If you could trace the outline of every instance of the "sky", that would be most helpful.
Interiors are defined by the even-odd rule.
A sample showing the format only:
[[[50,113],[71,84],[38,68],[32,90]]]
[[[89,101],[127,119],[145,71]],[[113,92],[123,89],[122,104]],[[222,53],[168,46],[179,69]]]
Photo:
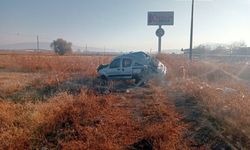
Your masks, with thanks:
[[[51,42],[58,38],[62,38],[75,44],[73,45],[105,48],[116,49],[122,51],[143,50],[148,51],[157,49],[157,39],[155,32],[158,26],[147,26],[147,11],[174,11],[175,15],[174,26],[163,26],[165,33],[162,39],[162,49],[180,49],[189,47],[190,31],[191,0],[0,0],[0,45],[27,42],[35,42],[38,34],[40,42]],[[249,17],[250,11],[250,0],[195,0],[194,25],[194,46],[205,43],[230,43],[236,41],[245,41],[248,46],[250,46],[250,21]]]

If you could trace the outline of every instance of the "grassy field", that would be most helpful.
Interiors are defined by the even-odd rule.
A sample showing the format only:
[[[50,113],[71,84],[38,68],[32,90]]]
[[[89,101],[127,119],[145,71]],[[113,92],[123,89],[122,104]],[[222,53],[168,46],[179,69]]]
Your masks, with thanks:
[[[163,149],[218,149],[222,148],[243,149],[249,149],[250,123],[250,98],[248,73],[250,73],[248,66],[241,67],[245,62],[235,64],[229,64],[216,61],[195,61],[190,64],[184,57],[176,55],[165,55],[157,56],[168,68],[168,76],[163,79],[153,79],[144,87],[121,91],[117,90],[107,94],[102,94],[97,87],[96,79],[97,75],[96,69],[99,64],[107,63],[113,58],[109,56],[57,56],[52,54],[26,53],[19,54],[13,53],[1,53],[0,58],[0,143],[1,149],[76,149]],[[122,83],[113,82],[113,88]]]

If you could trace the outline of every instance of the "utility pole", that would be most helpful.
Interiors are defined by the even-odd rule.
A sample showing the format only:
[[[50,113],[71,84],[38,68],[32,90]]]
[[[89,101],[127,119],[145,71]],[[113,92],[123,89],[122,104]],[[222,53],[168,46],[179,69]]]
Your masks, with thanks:
[[[85,50],[83,50],[83,54],[84,52],[86,56],[87,55],[88,47],[86,43],[85,46]]]
[[[190,61],[192,61],[192,57],[193,43],[193,22],[194,8],[194,0],[192,0],[192,4],[191,17],[191,23],[190,38],[190,52],[189,57]]]
[[[37,52],[39,52],[39,36],[37,34]]]
[[[105,56],[106,51],[106,47],[104,45],[104,51],[103,56]]]

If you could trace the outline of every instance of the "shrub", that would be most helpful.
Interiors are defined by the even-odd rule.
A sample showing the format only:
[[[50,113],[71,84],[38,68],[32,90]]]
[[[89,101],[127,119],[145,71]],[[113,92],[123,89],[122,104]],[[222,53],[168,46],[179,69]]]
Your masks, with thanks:
[[[68,42],[61,38],[57,38],[59,39],[53,41],[50,46],[52,47],[50,48],[53,48],[55,52],[56,53],[60,55],[64,55],[66,53],[71,53],[72,51],[72,43]]]

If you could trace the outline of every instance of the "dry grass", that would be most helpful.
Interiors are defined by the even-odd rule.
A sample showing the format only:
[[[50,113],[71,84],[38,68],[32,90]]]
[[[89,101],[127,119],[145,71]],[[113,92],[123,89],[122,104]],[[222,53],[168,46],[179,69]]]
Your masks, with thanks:
[[[153,89],[138,91],[127,94],[112,94],[108,96],[96,95],[93,91],[83,88],[81,92],[74,96],[67,93],[58,93],[45,101],[37,102],[33,102],[28,99],[20,103],[17,101],[13,102],[2,98],[0,101],[0,147],[3,149],[33,149],[37,148],[64,149],[131,149],[142,146],[152,146],[156,149],[188,149],[182,137],[185,126],[179,123],[179,117],[167,101],[166,95],[158,88],[152,85]],[[23,89],[28,86],[32,88],[38,88],[50,85],[55,85],[69,79],[77,77],[78,78],[92,77],[96,76],[95,68],[101,63],[104,63],[111,59],[110,57],[78,56],[62,56],[62,57],[47,55],[18,55],[13,54],[9,55],[0,56],[2,61],[0,63],[3,79],[2,83],[7,82],[15,83],[23,81],[19,87],[3,84],[1,86],[9,90],[9,95]],[[139,92],[141,93],[141,97],[137,97]],[[133,103],[136,98],[138,103]],[[38,77],[33,75],[38,73]]]
[[[92,93],[87,91],[82,91],[80,95],[74,97],[63,93],[50,99],[44,103],[35,103],[14,104],[10,102],[0,101],[0,107],[1,111],[0,115],[1,125],[0,141],[1,141],[0,147],[4,149],[10,148],[17,149],[29,149],[46,147],[51,148],[78,149],[122,149],[143,139],[150,140],[156,149],[164,149],[169,148],[173,149],[186,148],[185,143],[182,143],[182,134],[183,126],[177,124],[178,119],[178,115],[174,113],[173,109],[162,103],[163,99],[152,99],[148,102],[144,99],[145,104],[137,107],[137,113],[143,112],[139,120],[134,118],[133,112],[129,109],[125,107],[116,107],[121,104],[131,105],[131,101],[122,99],[118,96],[96,96]]]
[[[1,72],[0,75],[0,97],[4,97],[11,94],[12,93],[20,90],[31,84],[31,83],[40,78],[41,78],[41,74],[37,73],[26,73],[8,72]]]
[[[8,72],[36,72],[43,73],[43,78],[39,79],[42,80],[44,84],[52,84],[57,83],[75,76],[95,76],[96,74],[96,69],[98,65],[103,63],[107,63],[111,58],[110,56],[67,56],[45,55],[39,54],[35,55],[27,54],[28,55],[22,54],[13,54],[9,55],[0,55],[1,62],[0,63],[0,69],[1,69]]]
[[[73,73],[71,72],[83,73],[87,75],[95,75],[95,69],[97,66],[99,64],[107,62],[111,59],[108,55],[107,57],[103,56],[97,57],[99,56],[58,56],[50,55],[46,56],[42,55],[17,55],[11,54],[13,55],[0,55],[1,60],[0,64],[0,68],[2,68],[16,71],[29,72],[58,72],[69,73],[67,72]]]
[[[172,86],[182,91],[188,95],[196,99],[204,105],[205,105],[208,110],[209,114],[221,121],[227,123],[240,130],[249,136],[250,134],[250,130],[249,126],[250,122],[250,118],[249,114],[250,108],[250,91],[243,87],[244,86],[226,84],[222,85],[210,85],[206,83],[196,80],[190,80],[183,83],[179,82]],[[234,87],[235,91],[230,91],[231,89],[227,87]]]
[[[191,97],[195,100],[202,106],[206,109],[205,111],[209,117],[209,115],[216,119],[218,122],[222,123],[223,128],[222,134],[225,134],[230,141],[235,143],[239,141],[246,145],[244,146],[249,148],[250,143],[243,138],[241,140],[242,135],[250,137],[250,114],[249,116],[250,108],[250,98],[249,81],[243,79],[242,80],[240,76],[236,76],[243,66],[238,66],[237,72],[234,64],[226,64],[220,63],[214,64],[209,62],[195,61],[190,65],[186,59],[179,57],[174,57],[164,56],[159,58],[172,69],[174,68],[178,68],[179,65],[183,65],[187,73],[186,77],[182,77],[183,73],[182,71],[178,72],[171,72],[172,79],[172,83],[170,88],[172,92],[177,91],[181,92],[187,97]],[[246,73],[247,69],[243,71],[248,75],[250,72]]]
[[[183,137],[184,132],[187,128],[181,121],[182,116],[178,115],[172,104],[170,104],[166,91],[163,87],[167,87],[168,91],[180,91],[188,96],[193,97],[206,108],[208,113],[214,117],[250,136],[249,124],[250,98],[248,87],[237,81],[234,77],[237,72],[236,68],[232,67],[228,64],[217,64],[216,67],[208,62],[194,61],[191,65],[184,57],[167,55],[157,56],[162,62],[168,66],[168,79],[172,85],[169,87],[162,82],[160,86],[153,81],[148,88],[137,89],[128,93],[114,93],[107,96],[97,95],[90,89],[81,89],[81,92],[75,95],[64,92],[59,92],[44,101],[35,102],[25,97],[22,103],[10,101],[5,95],[11,95],[17,91],[21,91],[27,87],[36,89],[59,84],[71,79],[80,78],[96,78],[96,68],[99,64],[108,62],[112,57],[106,56],[57,56],[49,54],[18,54],[12,53],[10,54],[0,55],[0,76],[1,80],[0,85],[1,94],[0,107],[0,147],[3,149],[33,149],[37,148],[72,149],[131,149],[137,146],[145,146],[147,142],[155,149],[189,149],[188,140]],[[236,91],[227,93],[224,88],[234,88]]]

